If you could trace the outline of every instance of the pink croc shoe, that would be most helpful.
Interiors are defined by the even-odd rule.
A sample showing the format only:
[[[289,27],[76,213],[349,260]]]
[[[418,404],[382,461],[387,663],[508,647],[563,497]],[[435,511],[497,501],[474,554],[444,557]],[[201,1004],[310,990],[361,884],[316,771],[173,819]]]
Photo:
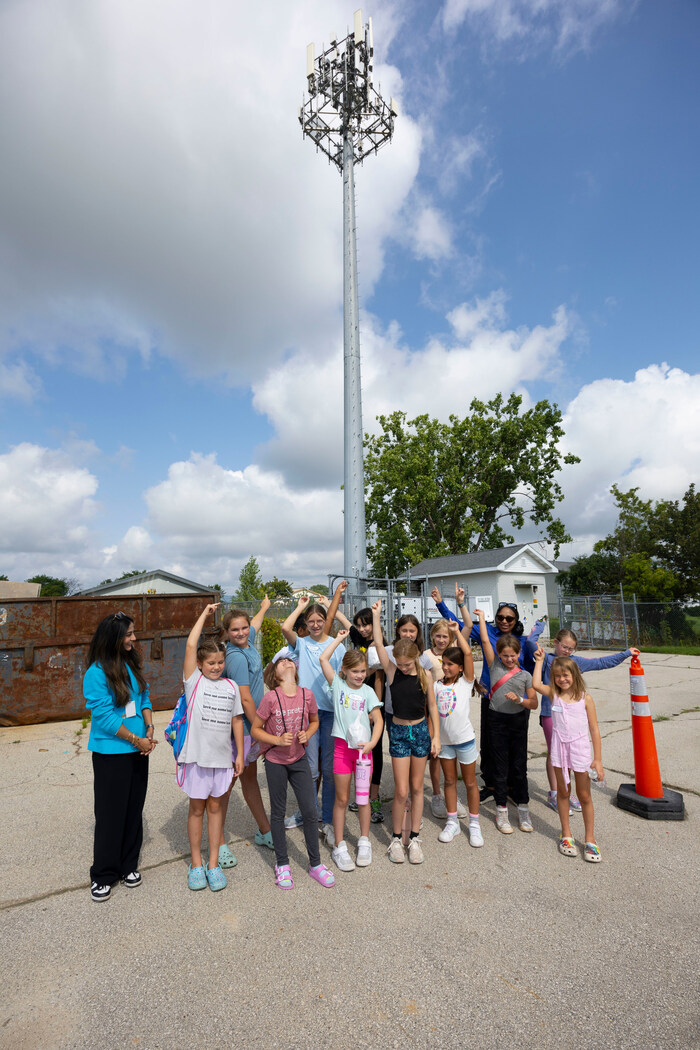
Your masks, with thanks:
[[[333,873],[324,865],[322,864],[318,866],[309,868],[309,876],[326,888],[330,888],[334,886],[336,881]]]

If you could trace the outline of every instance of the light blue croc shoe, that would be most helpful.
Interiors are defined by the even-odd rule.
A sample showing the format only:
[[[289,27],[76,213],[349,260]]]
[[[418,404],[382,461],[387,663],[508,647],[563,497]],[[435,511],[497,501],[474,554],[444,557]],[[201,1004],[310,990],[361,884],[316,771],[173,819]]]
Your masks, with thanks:
[[[204,889],[207,884],[207,880],[204,866],[198,866],[192,867],[190,864],[188,871],[188,885],[189,889],[195,891]]]
[[[259,831],[255,835],[255,845],[264,846],[274,851],[274,844],[272,838],[271,832],[266,833],[264,834]]]
[[[216,892],[224,889],[227,885],[227,879],[219,865],[212,869],[210,869],[207,864],[206,871],[206,880],[211,890]]]

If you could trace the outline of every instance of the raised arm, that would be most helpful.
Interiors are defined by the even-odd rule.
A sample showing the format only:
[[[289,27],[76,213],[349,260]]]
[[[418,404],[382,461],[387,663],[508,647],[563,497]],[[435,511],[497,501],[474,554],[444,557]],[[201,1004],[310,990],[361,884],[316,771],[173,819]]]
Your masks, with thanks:
[[[373,630],[373,639],[379,661],[384,672],[389,686],[393,681],[396,666],[390,659],[384,645],[381,624],[381,599],[372,604]]]
[[[472,682],[474,678],[474,670],[473,655],[470,647],[468,643],[468,639],[471,628],[471,616],[469,625],[465,622],[461,631],[456,631],[454,635],[455,643],[462,651],[464,659],[464,678]]]
[[[466,604],[466,596],[464,588],[455,583],[455,595],[457,606],[463,617],[462,629],[468,638],[473,626],[473,621]]]
[[[435,587],[430,591],[437,608],[443,618],[457,622],[462,627],[462,623],[443,601],[439,589]]]
[[[552,698],[553,692],[551,685],[544,685],[542,678],[542,672],[546,653],[541,647],[537,647],[534,654],[534,670],[532,676],[532,680],[533,688],[542,695]]]
[[[196,657],[199,641],[205,621],[209,615],[217,609],[221,603],[217,602],[208,604],[196,621],[187,638],[183,671],[185,679],[189,678],[192,673],[197,669],[197,659]]]
[[[320,666],[325,678],[329,685],[333,682],[336,672],[330,662],[330,658],[335,650],[348,635],[348,630],[341,630],[320,655]]]
[[[473,614],[478,620],[481,647],[487,666],[491,665],[495,658],[495,653],[488,634],[485,618],[485,614],[482,610],[476,609]]]
[[[327,634],[331,633],[335,619],[337,616],[349,631],[350,624],[344,616],[338,615],[339,605],[348,586],[347,581],[343,580],[336,586],[331,603],[327,609],[325,628]]]
[[[251,625],[257,634],[259,632],[266,613],[272,605],[267,595],[265,595],[261,603],[260,609],[258,611],[251,621]]]
[[[289,645],[296,648],[297,639],[297,635],[294,630],[294,626],[300,614],[309,604],[309,596],[302,596],[298,601],[297,606],[282,624],[281,629],[282,633]]]

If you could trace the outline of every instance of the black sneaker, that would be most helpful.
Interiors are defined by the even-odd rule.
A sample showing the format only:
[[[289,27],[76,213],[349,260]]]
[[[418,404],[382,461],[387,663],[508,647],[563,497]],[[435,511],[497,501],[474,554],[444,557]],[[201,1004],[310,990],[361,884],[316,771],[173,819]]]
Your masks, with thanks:
[[[91,884],[91,896],[94,901],[99,902],[106,901],[111,896],[111,885],[101,885],[93,881]]]
[[[142,878],[139,872],[134,871],[122,877],[120,881],[124,885],[130,889],[141,885]]]
[[[381,808],[381,802],[378,798],[370,801],[371,813],[371,823],[380,823],[384,822],[384,815]]]
[[[493,795],[493,789],[485,786],[486,787],[481,788],[479,794],[481,803],[485,801]]]
[[[359,807],[356,801],[350,801],[348,805],[348,809],[352,812],[354,813],[358,812]]]

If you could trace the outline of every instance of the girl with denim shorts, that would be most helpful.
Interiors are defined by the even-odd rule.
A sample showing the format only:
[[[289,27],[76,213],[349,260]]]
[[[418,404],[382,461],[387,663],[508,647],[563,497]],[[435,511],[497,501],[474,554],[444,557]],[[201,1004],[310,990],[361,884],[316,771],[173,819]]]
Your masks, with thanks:
[[[388,852],[390,861],[401,864],[405,858],[401,837],[405,808],[410,786],[411,800],[411,829],[408,850],[409,862],[418,864],[424,861],[419,834],[423,810],[423,784],[428,754],[438,755],[440,751],[440,728],[432,680],[420,663],[420,651],[414,643],[406,639],[399,640],[393,648],[393,662],[384,647],[381,628],[381,600],[372,605],[375,644],[378,657],[392,691],[393,715],[389,735],[395,790],[392,812],[393,834]],[[428,730],[426,707],[431,722],[432,734]]]

